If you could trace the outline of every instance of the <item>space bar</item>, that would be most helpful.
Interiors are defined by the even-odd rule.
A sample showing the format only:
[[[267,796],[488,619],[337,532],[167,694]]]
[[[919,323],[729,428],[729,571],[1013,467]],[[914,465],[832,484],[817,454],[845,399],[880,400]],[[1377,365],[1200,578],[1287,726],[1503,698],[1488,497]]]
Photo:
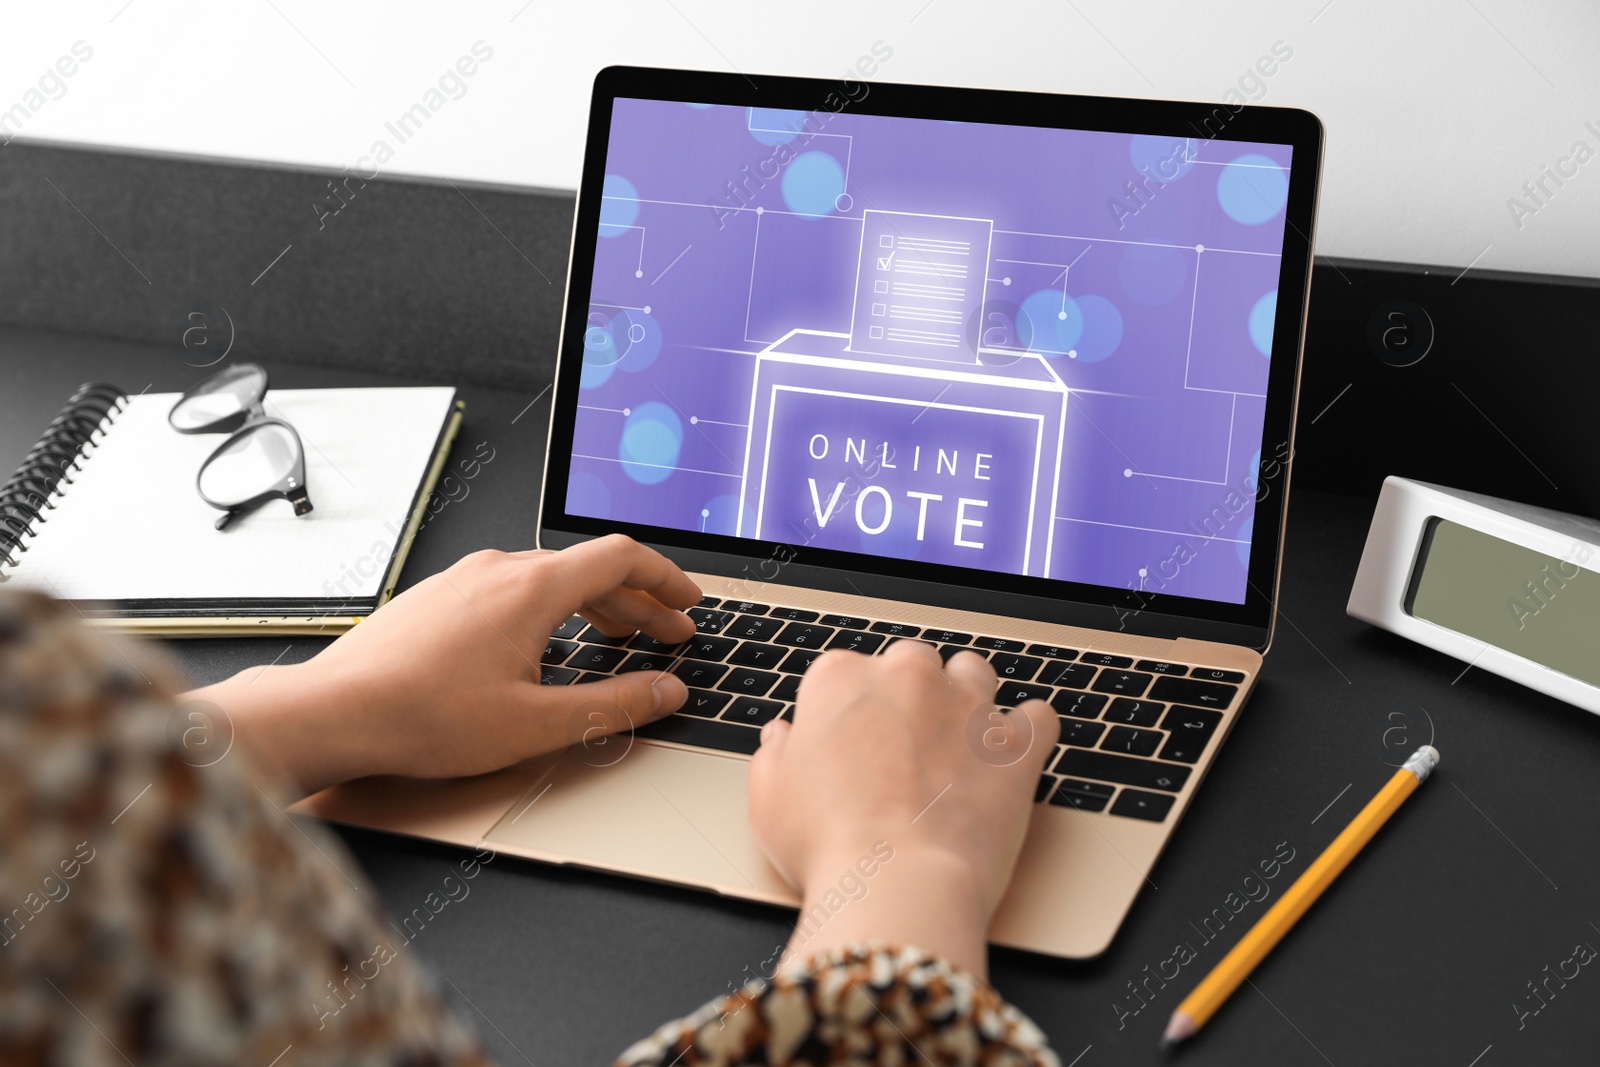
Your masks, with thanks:
[[[1176,792],[1182,788],[1190,773],[1189,767],[1143,759],[1132,758],[1108,753],[1069,748],[1063,755],[1056,769],[1058,773],[1095,779],[1138,787]]]
[[[674,714],[636,728],[634,733],[638,736],[727,752],[753,755],[760,746],[760,731],[751,727]]]

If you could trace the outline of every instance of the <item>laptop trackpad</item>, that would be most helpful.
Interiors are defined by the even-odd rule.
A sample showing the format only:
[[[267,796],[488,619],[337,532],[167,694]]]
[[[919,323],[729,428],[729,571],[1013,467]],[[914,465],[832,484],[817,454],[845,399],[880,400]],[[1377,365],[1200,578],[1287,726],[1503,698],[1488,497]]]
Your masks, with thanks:
[[[793,892],[765,858],[748,827],[746,795],[748,760],[663,746],[635,739],[623,756],[575,745],[544,780],[511,807],[486,839],[533,858],[556,862],[566,862],[796,904]]]

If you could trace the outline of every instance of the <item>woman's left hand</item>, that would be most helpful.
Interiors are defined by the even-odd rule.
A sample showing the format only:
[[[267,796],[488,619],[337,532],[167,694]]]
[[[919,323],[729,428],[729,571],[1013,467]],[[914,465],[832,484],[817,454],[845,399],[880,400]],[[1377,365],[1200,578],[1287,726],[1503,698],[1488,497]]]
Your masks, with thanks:
[[[671,713],[687,698],[683,682],[668,673],[637,672],[579,685],[540,685],[540,660],[553,631],[575,613],[611,637],[641,631],[667,642],[687,641],[696,628],[683,611],[698,602],[700,590],[672,561],[622,535],[612,535],[559,551],[477,552],[410,588],[305,663],[248,670],[218,684],[186,694],[184,701],[210,701],[231,721],[239,738],[287,772],[308,793],[348,779],[376,774],[447,778],[489,772],[596,735],[628,729]]]

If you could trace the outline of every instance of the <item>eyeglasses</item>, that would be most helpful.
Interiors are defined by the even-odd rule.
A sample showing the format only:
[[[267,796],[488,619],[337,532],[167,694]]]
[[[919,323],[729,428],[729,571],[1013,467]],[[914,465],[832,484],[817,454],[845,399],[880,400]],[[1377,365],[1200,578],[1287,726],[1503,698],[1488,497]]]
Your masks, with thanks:
[[[209,505],[225,512],[214,524],[219,531],[270,500],[288,499],[298,517],[313,511],[305,483],[305,455],[299,435],[288,422],[265,415],[262,402],[268,387],[265,368],[249,363],[236,365],[209,377],[184,392],[169,413],[169,424],[183,434],[226,433],[231,434],[202,464],[195,480],[199,496]]]

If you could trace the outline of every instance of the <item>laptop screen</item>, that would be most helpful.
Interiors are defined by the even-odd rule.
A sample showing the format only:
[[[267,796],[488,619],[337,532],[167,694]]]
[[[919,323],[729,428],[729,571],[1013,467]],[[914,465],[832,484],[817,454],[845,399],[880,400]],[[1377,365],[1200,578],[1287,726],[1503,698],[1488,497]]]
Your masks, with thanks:
[[[1289,144],[1228,140],[1225,131],[1130,133],[862,113],[852,108],[800,110],[618,97],[611,104],[597,225],[576,235],[574,261],[593,255],[564,502],[567,515],[641,527],[803,546],[878,560],[888,569],[943,567],[1237,605],[1247,600],[1262,466],[1286,461],[1287,445],[1263,438],[1273,361],[1295,361],[1299,329],[1276,330],[1293,152]]]

